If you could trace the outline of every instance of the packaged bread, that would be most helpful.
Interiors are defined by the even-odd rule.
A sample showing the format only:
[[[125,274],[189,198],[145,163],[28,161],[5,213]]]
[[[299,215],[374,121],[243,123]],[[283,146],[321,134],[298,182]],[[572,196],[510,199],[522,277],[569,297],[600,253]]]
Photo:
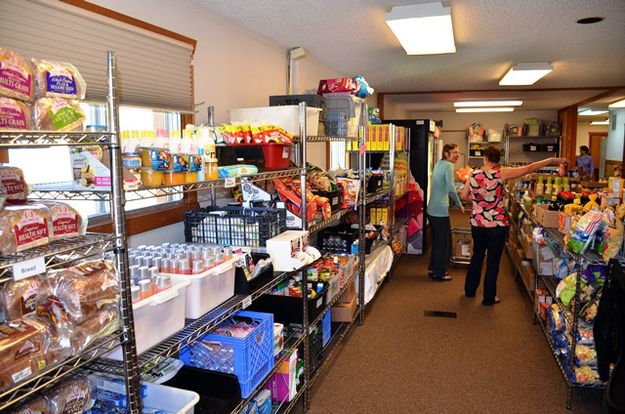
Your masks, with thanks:
[[[49,391],[46,395],[50,410],[49,414],[80,414],[92,407],[93,402],[91,398],[91,386],[89,382],[85,377],[77,376],[58,385]]]
[[[82,110],[78,101],[67,100],[60,98],[39,98],[33,105],[32,111],[33,113],[33,124],[35,129],[39,130],[63,132],[74,131],[82,131],[85,115]]]
[[[47,296],[47,284],[41,275],[28,278],[18,281],[7,281],[0,289],[0,301],[2,305],[5,321],[13,321],[21,318],[36,311],[38,299]]]
[[[83,342],[79,344],[80,348],[83,349],[87,347],[97,340],[104,337],[112,334],[118,330],[120,325],[120,317],[117,305],[115,304],[111,304],[103,307],[94,315],[76,327],[80,337]]]
[[[27,130],[31,129],[31,105],[11,98],[0,96],[0,130]]]
[[[66,204],[57,202],[47,202],[42,203],[47,206],[49,210],[48,222],[50,227],[49,231],[50,241],[65,239],[79,236],[85,234],[87,225],[87,221],[83,219],[76,209]]]
[[[46,333],[45,326],[41,323],[33,319],[26,318],[22,320],[0,325],[0,390],[13,386],[45,369],[48,366],[44,355],[47,351],[48,339]]]
[[[106,260],[94,260],[84,262],[72,267],[53,272],[50,279],[52,293],[63,305],[73,323],[80,324],[96,314],[100,308],[108,304],[117,302],[119,288],[115,270],[111,262]]]
[[[58,62],[33,58],[32,61],[34,69],[35,85],[35,93],[38,98],[43,97],[51,97],[68,99],[72,100],[77,99],[81,100],[85,98],[86,88],[86,83],[76,67],[70,63]]]
[[[3,211],[0,212],[0,254],[9,255],[24,251],[32,248],[41,246],[49,243],[49,231],[48,224],[49,210],[45,205],[33,203],[25,202],[22,204],[7,203]]]
[[[0,48],[0,95],[17,99],[23,101],[32,101],[34,89],[33,78],[33,73],[29,63],[19,54],[11,50]]]
[[[61,362],[82,350],[81,344],[84,340],[77,332],[75,325],[71,322],[66,310],[62,303],[51,294],[44,299],[38,302],[36,312],[36,318],[45,325],[49,340],[46,356],[46,361],[50,365]]]
[[[40,396],[8,412],[11,414],[48,414],[50,411],[47,400],[43,397]]]
[[[26,183],[23,172],[20,168],[16,167],[0,165],[0,196],[9,200],[26,200],[29,193],[27,184]]]

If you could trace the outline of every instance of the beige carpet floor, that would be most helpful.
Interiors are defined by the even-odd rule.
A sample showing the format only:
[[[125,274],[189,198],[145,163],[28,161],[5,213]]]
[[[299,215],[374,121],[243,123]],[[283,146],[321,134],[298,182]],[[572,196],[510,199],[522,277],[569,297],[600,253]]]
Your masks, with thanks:
[[[504,252],[498,283],[498,294],[502,302],[494,307],[481,306],[482,285],[476,298],[468,299],[463,296],[465,267],[451,268],[452,282],[432,282],[427,275],[427,257],[403,256],[389,281],[384,284],[367,311],[364,326],[354,326],[315,385],[311,395],[310,414],[406,413],[599,413],[601,392],[574,389],[572,412],[565,408],[567,389],[539,325],[532,325],[532,312],[527,294],[513,276],[509,259]],[[457,312],[457,318],[425,317],[424,310],[433,310]]]

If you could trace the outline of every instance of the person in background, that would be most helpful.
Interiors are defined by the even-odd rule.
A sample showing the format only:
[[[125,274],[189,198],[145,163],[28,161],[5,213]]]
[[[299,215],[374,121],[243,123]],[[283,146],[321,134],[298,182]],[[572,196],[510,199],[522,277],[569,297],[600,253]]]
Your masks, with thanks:
[[[430,199],[427,206],[428,217],[431,224],[431,231],[432,241],[429,274],[433,280],[448,281],[452,279],[447,272],[447,265],[452,251],[451,228],[449,216],[449,197],[453,199],[454,203],[464,211],[454,184],[454,164],[458,161],[460,154],[457,144],[445,144],[443,148],[443,158],[437,162],[433,170]]]
[[[576,159],[576,165],[580,172],[583,178],[594,179],[594,170],[595,168],[593,159],[590,155],[588,146],[582,145],[584,146],[580,146],[580,155]]]
[[[535,172],[544,167],[553,165],[566,164],[567,160],[559,158],[548,158],[525,166],[513,168],[501,168],[499,164],[502,152],[494,146],[489,146],[484,152],[483,166],[474,170],[469,176],[461,193],[463,200],[472,201],[472,210],[470,219],[473,242],[473,253],[467,273],[465,283],[465,297],[475,297],[477,289],[480,283],[482,266],[485,256],[487,261],[484,279],[484,296],[481,304],[488,306],[499,303],[499,299],[496,295],[496,285],[500,261],[508,233],[508,218],[504,204],[505,180],[517,178],[527,174]]]

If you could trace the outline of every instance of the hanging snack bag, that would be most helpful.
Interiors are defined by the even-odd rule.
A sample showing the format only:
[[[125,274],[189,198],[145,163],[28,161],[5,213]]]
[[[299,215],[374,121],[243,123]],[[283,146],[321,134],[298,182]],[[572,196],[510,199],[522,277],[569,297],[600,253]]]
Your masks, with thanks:
[[[37,97],[62,98],[72,100],[76,99],[81,100],[85,98],[86,88],[86,83],[76,67],[69,63],[57,62],[32,58],[32,62],[35,69],[35,92]]]
[[[27,130],[31,129],[31,109],[30,105],[10,98],[0,96],[0,130]]]
[[[32,101],[34,89],[33,86],[33,74],[29,63],[19,54],[11,50],[0,48],[0,95],[28,102]]]

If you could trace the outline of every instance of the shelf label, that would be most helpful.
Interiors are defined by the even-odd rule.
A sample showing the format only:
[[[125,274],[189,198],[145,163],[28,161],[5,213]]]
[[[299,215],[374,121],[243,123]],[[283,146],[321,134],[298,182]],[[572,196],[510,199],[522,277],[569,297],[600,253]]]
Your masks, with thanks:
[[[231,188],[235,186],[236,184],[236,178],[234,177],[229,177],[225,179],[225,183],[224,184],[225,188]]]
[[[247,296],[247,297],[243,299],[242,304],[242,309],[246,309],[248,307],[252,304],[252,298],[251,296]]]
[[[43,257],[38,257],[13,264],[12,268],[14,281],[19,281],[36,275],[41,274],[46,272],[46,267],[45,262]]]

